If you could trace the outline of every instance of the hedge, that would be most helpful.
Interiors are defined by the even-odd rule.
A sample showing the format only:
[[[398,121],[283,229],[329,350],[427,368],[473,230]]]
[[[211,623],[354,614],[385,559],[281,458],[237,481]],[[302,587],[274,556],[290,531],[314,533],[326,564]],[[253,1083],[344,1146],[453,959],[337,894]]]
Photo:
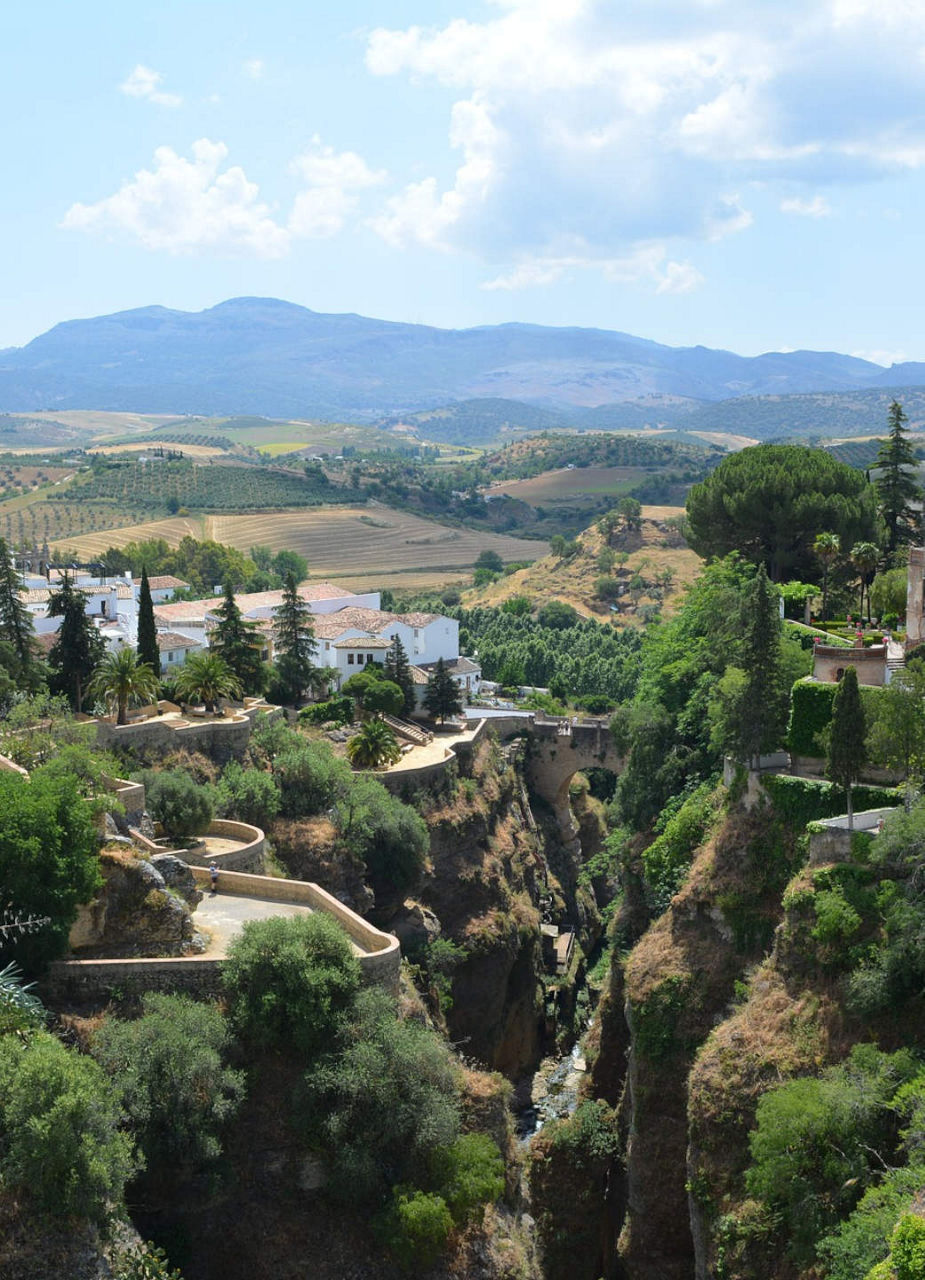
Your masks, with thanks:
[[[771,798],[776,814],[800,832],[811,821],[838,816],[845,812],[846,800],[844,789],[829,782],[785,775],[767,775],[762,778],[762,785]],[[897,806],[902,803],[902,789],[860,785],[852,788],[853,805],[855,812]]]
[[[788,728],[787,745],[792,754],[803,756],[821,756],[823,752],[820,737],[831,721],[833,699],[838,686],[837,682],[818,682],[809,677],[805,677],[794,684],[791,695],[791,710]],[[876,686],[861,686],[860,690],[862,703],[868,723],[872,720],[881,689]]]

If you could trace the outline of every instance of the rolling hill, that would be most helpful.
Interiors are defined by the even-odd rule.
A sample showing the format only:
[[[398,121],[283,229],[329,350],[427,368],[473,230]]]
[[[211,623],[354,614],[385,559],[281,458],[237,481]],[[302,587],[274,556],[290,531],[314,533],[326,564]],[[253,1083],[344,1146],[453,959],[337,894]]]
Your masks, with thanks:
[[[800,351],[746,357],[704,347],[674,348],[622,332],[580,328],[555,328],[517,323],[453,330],[378,320],[351,314],[323,314],[277,299],[236,298],[195,314],[152,306],[106,316],[62,322],[23,347],[0,351],[0,409],[13,413],[80,408],[170,414],[346,417],[374,419],[468,399],[519,400],[560,411],[644,401],[651,396],[706,402],[742,397],[925,385],[925,364],[898,365],[888,370],[864,360],[836,353]],[[660,415],[671,407],[663,401],[655,407]]]

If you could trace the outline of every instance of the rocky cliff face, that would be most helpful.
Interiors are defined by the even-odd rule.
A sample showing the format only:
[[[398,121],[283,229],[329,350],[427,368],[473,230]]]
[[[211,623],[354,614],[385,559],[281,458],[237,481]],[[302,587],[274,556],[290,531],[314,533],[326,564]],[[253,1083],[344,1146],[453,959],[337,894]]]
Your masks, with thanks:
[[[620,1234],[615,1257],[608,1260],[609,1274],[636,1280],[688,1280],[713,1273],[694,1259],[704,1254],[703,1225],[697,1217],[697,1198],[702,1181],[698,1155],[693,1155],[693,1174],[688,1170],[689,1075],[698,1051],[716,1025],[731,1013],[744,972],[764,955],[780,915],[781,892],[801,855],[791,832],[765,811],[749,814],[733,806],[724,814],[696,854],[689,875],[667,911],[652,924],[624,962],[616,952],[608,987],[600,1006],[592,1091],[620,1109],[626,1140],[623,1171],[625,1198],[612,1196],[612,1211],[623,1217],[612,1225]]]
[[[94,901],[81,909],[70,935],[71,949],[84,959],[97,955],[111,958],[180,955],[194,948],[195,933],[191,910],[201,898],[191,874],[182,862],[174,857],[146,860],[124,846],[102,850],[100,860],[103,885]]]

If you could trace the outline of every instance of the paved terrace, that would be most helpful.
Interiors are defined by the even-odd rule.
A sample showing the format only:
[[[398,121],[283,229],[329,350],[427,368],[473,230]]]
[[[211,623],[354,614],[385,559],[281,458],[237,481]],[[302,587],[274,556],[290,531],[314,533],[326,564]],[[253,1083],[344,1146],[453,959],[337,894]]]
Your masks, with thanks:
[[[306,904],[282,902],[272,897],[259,897],[239,894],[222,885],[223,880],[227,881],[227,875],[220,875],[218,893],[214,896],[203,886],[204,897],[194,911],[193,920],[197,928],[209,935],[210,943],[203,955],[210,958],[224,958],[227,954],[228,946],[248,922],[282,916],[287,917],[314,914],[315,908]],[[351,945],[355,955],[362,956],[366,951],[352,938]]]

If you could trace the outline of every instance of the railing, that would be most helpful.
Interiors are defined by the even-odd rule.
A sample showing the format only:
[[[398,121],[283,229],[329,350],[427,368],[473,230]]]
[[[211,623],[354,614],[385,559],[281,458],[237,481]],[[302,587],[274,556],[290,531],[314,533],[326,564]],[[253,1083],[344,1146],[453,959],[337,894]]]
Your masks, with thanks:
[[[387,714],[382,716],[383,721],[399,736],[417,745],[426,745],[433,741],[433,734],[429,731],[393,716]]]

